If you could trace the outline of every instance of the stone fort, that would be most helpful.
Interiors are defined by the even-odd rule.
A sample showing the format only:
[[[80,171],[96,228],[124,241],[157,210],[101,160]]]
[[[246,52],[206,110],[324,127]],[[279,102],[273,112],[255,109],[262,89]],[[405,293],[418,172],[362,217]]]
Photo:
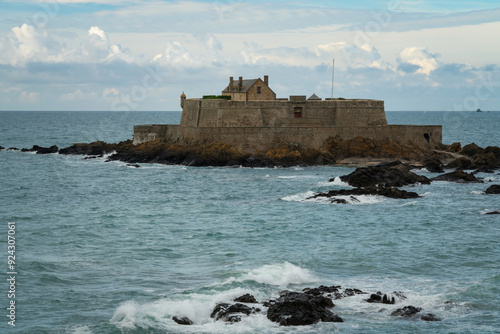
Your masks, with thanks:
[[[269,78],[266,74],[263,79],[244,80],[241,76],[237,81],[230,77],[229,83],[219,96],[205,96],[201,98],[188,98],[183,92],[180,102],[182,113],[180,124],[176,125],[165,124],[159,125],[135,125],[133,143],[138,144],[153,140],[167,141],[171,143],[215,142],[228,144],[250,152],[266,151],[283,144],[290,145],[298,145],[303,148],[321,149],[325,141],[336,136],[346,140],[358,137],[380,140],[391,140],[404,144],[408,143],[430,149],[442,143],[442,127],[438,125],[388,125],[385,114],[384,101],[365,99],[321,99],[314,94],[308,98],[304,95],[291,96],[287,98],[277,98],[274,92],[269,86]]]

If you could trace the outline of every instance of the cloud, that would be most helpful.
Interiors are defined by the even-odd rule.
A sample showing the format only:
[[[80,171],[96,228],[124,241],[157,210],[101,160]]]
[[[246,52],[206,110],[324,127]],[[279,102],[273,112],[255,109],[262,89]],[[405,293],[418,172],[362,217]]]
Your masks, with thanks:
[[[39,102],[40,98],[40,93],[38,92],[30,92],[22,91],[19,97],[19,102],[31,104]]]
[[[429,76],[431,72],[437,69],[439,65],[435,54],[431,54],[426,48],[420,47],[406,47],[400,54],[397,60],[399,64],[400,64],[398,68],[402,70],[403,73],[420,73]]]

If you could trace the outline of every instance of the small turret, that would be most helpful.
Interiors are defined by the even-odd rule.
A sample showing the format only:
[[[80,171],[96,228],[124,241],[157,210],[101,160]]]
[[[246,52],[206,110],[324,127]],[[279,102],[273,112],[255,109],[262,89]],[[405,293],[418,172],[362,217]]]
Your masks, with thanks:
[[[184,108],[184,101],[186,100],[186,96],[184,92],[185,91],[183,91],[180,97],[180,104],[181,108]]]

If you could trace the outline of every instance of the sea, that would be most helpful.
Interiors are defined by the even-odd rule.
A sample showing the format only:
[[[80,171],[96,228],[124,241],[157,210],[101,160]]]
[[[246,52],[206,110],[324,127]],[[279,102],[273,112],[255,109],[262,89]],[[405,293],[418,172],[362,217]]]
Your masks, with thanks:
[[[329,166],[276,168],[189,167],[178,165],[140,164],[140,168],[121,162],[106,162],[106,157],[86,160],[83,156],[41,155],[4,149],[0,153],[0,277],[0,333],[138,334],[172,333],[500,333],[500,215],[486,215],[490,211],[500,210],[500,196],[483,194],[490,184],[500,184],[500,173],[478,174],[485,183],[463,184],[439,182],[402,188],[421,194],[421,198],[406,200],[367,196],[343,205],[308,199],[313,193],[349,187],[337,177],[353,172],[354,168]],[[66,147],[76,143],[97,141],[116,142],[131,139],[134,124],[178,124],[181,112],[59,112],[0,111],[0,146],[30,149],[33,145]],[[320,285],[359,289],[370,294],[336,300],[332,311],[344,319],[343,323],[318,323],[310,326],[282,327],[258,313],[231,324],[213,320],[210,315],[215,305],[249,293],[259,301],[276,298],[282,290],[298,291]],[[439,124],[443,126],[443,143],[475,143],[483,147],[500,145],[500,112],[394,112],[386,112],[389,124]],[[423,308],[421,313],[432,313],[443,321],[430,322],[391,316],[392,311],[407,305]],[[393,305],[374,304],[363,301],[378,291],[385,293],[401,292],[408,298]],[[179,325],[172,320],[174,316],[193,320],[192,326]],[[431,177],[439,175],[420,169],[419,174]]]

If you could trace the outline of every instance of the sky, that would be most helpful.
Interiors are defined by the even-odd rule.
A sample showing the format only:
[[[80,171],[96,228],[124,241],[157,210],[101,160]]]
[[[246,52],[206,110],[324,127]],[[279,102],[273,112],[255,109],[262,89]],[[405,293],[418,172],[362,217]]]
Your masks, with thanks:
[[[500,0],[456,1],[404,0],[298,1],[220,0],[216,1],[66,0],[48,1],[23,0],[19,1],[0,1],[0,110],[29,110],[180,111],[179,96],[184,91],[189,99],[219,93],[228,85],[229,76],[253,79],[269,75],[269,85],[279,97],[315,94],[323,98],[332,96],[332,68],[334,59],[333,97],[381,99],[385,101],[386,110],[454,111],[471,110],[500,110]]]

